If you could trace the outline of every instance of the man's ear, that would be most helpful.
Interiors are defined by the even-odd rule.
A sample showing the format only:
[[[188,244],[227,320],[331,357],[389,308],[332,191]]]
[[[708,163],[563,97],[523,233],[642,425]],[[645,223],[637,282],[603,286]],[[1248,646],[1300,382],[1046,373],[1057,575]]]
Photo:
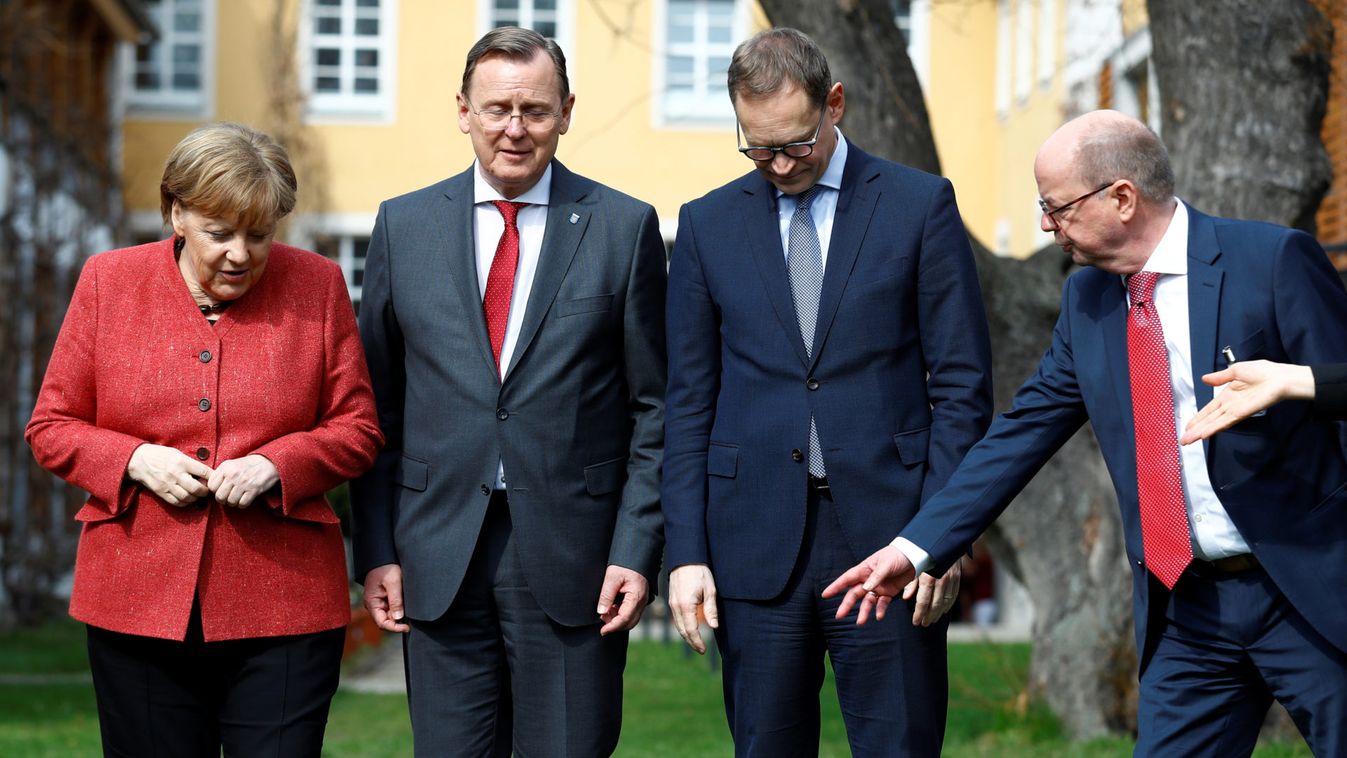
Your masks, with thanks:
[[[1109,201],[1114,204],[1119,218],[1123,223],[1127,223],[1135,217],[1140,200],[1140,194],[1135,185],[1129,180],[1124,179],[1116,182],[1107,190]]]

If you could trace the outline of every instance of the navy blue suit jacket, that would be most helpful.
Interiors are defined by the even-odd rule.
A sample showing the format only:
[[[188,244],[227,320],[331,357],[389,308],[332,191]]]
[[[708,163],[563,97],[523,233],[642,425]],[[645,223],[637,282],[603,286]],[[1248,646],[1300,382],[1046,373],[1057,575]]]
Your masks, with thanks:
[[[806,518],[808,420],[814,416],[843,532],[857,560],[882,546],[937,491],[991,419],[990,343],[972,254],[949,181],[867,155],[850,143],[827,259],[812,357],[808,358],[798,327],[779,230],[775,188],[755,171],[682,207],[669,276],[667,319],[669,354],[665,463],[662,490],[669,567],[709,563],[721,596],[765,600],[782,592],[800,550]]]
[[[901,535],[931,552],[937,570],[951,563],[1006,506],[1039,468],[1088,419],[1092,424],[1116,490],[1134,582],[1134,612],[1140,664],[1144,671],[1151,649],[1147,631],[1151,613],[1163,611],[1164,586],[1148,578],[1141,536],[1126,332],[1126,299],[1121,277],[1088,267],[1067,280],[1052,343],[1034,375],[1019,389],[1011,409],[999,417],[948,482]],[[1205,443],[1211,483],[1237,528],[1290,603],[1339,649],[1347,650],[1347,605],[1341,601],[1347,578],[1347,466],[1337,423],[1315,418],[1308,402],[1286,402],[1212,437]],[[1212,389],[1201,382],[1201,375],[1225,367],[1222,349],[1228,345],[1239,360],[1267,359],[1298,364],[1347,361],[1347,293],[1320,246],[1308,234],[1269,224],[1214,218],[1189,209],[1188,284],[1193,379],[1199,408],[1212,399]]]

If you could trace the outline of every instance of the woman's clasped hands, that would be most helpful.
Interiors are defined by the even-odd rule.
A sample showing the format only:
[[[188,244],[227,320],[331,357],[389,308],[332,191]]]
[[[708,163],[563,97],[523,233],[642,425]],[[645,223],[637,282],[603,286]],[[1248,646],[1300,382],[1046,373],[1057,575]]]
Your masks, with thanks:
[[[279,472],[273,463],[264,456],[255,454],[223,461],[214,469],[174,448],[146,443],[134,450],[127,466],[127,475],[171,505],[186,506],[212,495],[217,502],[240,508],[248,508],[260,495],[279,483]]]

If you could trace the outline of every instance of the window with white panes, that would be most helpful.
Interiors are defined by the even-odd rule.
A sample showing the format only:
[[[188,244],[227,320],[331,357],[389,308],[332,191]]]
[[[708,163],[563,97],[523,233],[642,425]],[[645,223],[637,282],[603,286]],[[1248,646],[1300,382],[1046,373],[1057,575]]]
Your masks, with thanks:
[[[308,41],[306,75],[312,113],[324,115],[385,115],[391,105],[393,33],[392,8],[395,0],[309,0],[309,13],[305,21]]]
[[[147,0],[145,7],[154,20],[160,34],[153,42],[134,46],[134,60],[126,67],[129,74],[128,105],[134,110],[177,111],[200,113],[206,108],[211,56],[213,52],[210,17],[214,10],[214,0]]]
[[[574,64],[576,53],[573,42],[574,30],[575,0],[477,0],[478,36],[493,29],[508,26],[516,26],[533,30],[544,36],[557,42],[566,56],[570,75],[574,85]]]
[[[497,28],[507,26],[515,26],[534,30],[543,36],[556,40],[560,35],[561,17],[560,0],[487,0],[487,28]],[[563,52],[571,52],[563,48]]]
[[[689,121],[728,122],[734,118],[726,87],[726,75],[734,49],[744,35],[745,19],[741,0],[666,0],[664,7],[664,54],[662,58],[662,81],[660,102],[662,119],[666,122]]]
[[[366,258],[370,237],[361,235],[319,234],[314,239],[314,247],[315,251],[339,263],[344,273],[350,297],[358,314],[361,299]]]

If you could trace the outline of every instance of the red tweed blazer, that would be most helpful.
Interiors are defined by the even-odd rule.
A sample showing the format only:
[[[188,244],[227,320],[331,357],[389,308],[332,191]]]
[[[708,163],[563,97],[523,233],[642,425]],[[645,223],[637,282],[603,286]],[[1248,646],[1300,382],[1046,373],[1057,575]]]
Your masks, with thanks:
[[[84,266],[55,346],[26,436],[40,465],[91,494],[76,518],[83,522],[69,613],[78,620],[113,631],[167,639],[184,639],[194,596],[199,596],[204,634],[207,641],[307,633],[343,626],[349,619],[348,583],[342,535],[324,492],[370,467],[382,440],[353,311],[339,266],[320,256],[275,242],[263,277],[211,327],[198,311],[177,268],[170,240],[95,255]],[[133,450],[146,442],[174,447],[211,465],[254,453],[267,457],[280,471],[280,487],[242,511],[207,499],[186,507],[171,506],[124,475]]]

